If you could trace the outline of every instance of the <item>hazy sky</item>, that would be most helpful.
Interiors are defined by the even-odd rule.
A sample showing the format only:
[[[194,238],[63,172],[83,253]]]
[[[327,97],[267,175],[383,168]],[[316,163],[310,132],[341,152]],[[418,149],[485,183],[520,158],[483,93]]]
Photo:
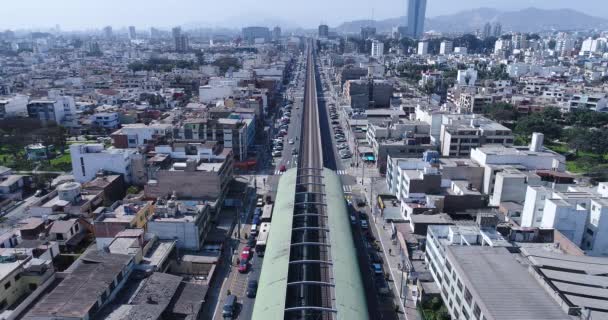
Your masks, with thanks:
[[[225,0],[221,1],[199,0],[0,0],[0,29],[45,28],[59,24],[63,30],[99,28],[109,24],[118,29],[132,24],[141,28],[152,26],[166,27],[194,23],[199,23],[210,26],[221,26],[235,27],[255,23],[270,26],[279,23],[286,26],[314,27],[323,21],[333,27],[343,21],[372,17],[372,10],[376,19],[390,18],[405,15],[406,0],[306,0],[302,1],[284,0]],[[428,0],[427,16],[431,17],[483,6],[504,9],[519,9],[533,6],[543,8],[572,8],[597,16],[608,16],[608,0]]]

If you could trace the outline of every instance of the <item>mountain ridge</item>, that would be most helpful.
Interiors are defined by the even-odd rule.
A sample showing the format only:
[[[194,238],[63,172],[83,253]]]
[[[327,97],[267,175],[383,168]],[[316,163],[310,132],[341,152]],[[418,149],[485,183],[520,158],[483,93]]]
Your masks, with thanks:
[[[549,30],[575,30],[608,27],[608,19],[593,16],[571,9],[542,9],[531,7],[513,11],[506,11],[485,7],[481,8],[466,10],[452,14],[438,16],[426,19],[425,26],[425,31],[452,32],[472,32],[483,27],[486,22],[500,22],[503,27],[503,32],[513,31],[522,32],[535,32]],[[334,29],[339,32],[350,33],[358,33],[361,27],[372,25],[376,27],[378,32],[390,32],[392,28],[406,23],[406,16],[373,21],[369,20],[356,20],[343,22]]]

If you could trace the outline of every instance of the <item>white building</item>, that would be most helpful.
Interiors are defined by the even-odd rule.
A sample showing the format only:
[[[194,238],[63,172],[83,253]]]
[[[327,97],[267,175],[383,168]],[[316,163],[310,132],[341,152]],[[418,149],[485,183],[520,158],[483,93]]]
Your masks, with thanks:
[[[471,159],[473,159],[472,155],[474,150],[486,144],[496,144],[506,146],[512,146],[514,141],[514,137],[511,130],[502,125],[487,118],[473,114],[459,114],[451,115],[444,115],[442,120],[440,138],[440,153],[444,156],[466,156],[471,155]]]
[[[238,85],[237,80],[230,78],[211,78],[208,84],[203,86],[199,86],[199,102],[204,103],[212,103],[218,100],[222,100],[227,97],[231,96]]]
[[[201,249],[211,221],[210,206],[196,201],[183,201],[172,199],[164,203],[160,203],[156,205],[154,215],[147,225],[147,231],[158,236],[162,240],[176,240],[178,248],[197,251]]]
[[[495,44],[494,53],[498,55],[503,55],[501,54],[509,53],[512,49],[512,44],[510,40],[500,39],[498,39]]]
[[[122,126],[122,128],[112,133],[112,137],[114,141],[114,146],[118,148],[137,148],[155,140],[160,137],[164,137],[172,133],[173,126],[170,124],[151,124],[147,125],[139,123],[134,124],[127,124]]]
[[[605,94],[574,94],[568,102],[566,111],[571,111],[578,108],[582,109],[586,109],[599,112],[603,112],[607,111],[608,103],[608,99]]]
[[[467,47],[456,47],[455,46],[454,51],[455,54],[466,55],[468,54],[468,50]]]
[[[114,112],[102,112],[100,113],[96,113],[91,116],[91,120],[92,124],[101,127],[105,129],[117,129],[120,125],[119,117],[118,113]]]
[[[382,57],[384,54],[384,46],[383,42],[377,40],[373,40],[371,46],[371,56],[377,58]]]
[[[491,165],[516,165],[525,167],[528,170],[554,170],[562,172],[565,170],[565,157],[562,155],[547,149],[543,148],[542,134],[534,132],[533,136],[536,136],[529,147],[519,147],[489,146],[476,148],[471,151],[471,159],[482,166]]]
[[[17,95],[10,97],[0,97],[0,119],[15,117],[28,116],[27,108],[29,97],[24,95]]]
[[[601,183],[595,190],[586,190],[570,186],[566,192],[558,192],[547,187],[529,186],[526,191],[526,198],[522,215],[521,226],[526,227],[536,227],[558,230],[589,255],[598,256],[608,256],[608,201],[606,192],[608,183]]]
[[[568,35],[564,35],[559,37],[556,41],[555,51],[558,55],[563,56],[567,56],[571,54],[574,48],[576,42],[574,38],[573,38]]]
[[[425,41],[422,41],[418,43],[418,47],[417,54],[420,55],[427,55],[428,53],[429,43]]]
[[[103,144],[72,144],[70,148],[73,174],[76,181],[83,183],[93,180],[99,171],[107,171],[123,175],[126,182],[131,182],[133,177],[132,162],[136,160],[138,153],[136,149],[113,149],[115,148],[104,149]]]
[[[73,98],[68,96],[61,96],[55,91],[50,91],[48,98],[36,100],[30,100],[27,106],[27,112],[29,117],[38,119],[42,121],[53,121],[64,126],[70,127],[77,126],[76,110],[76,106]]]
[[[475,69],[471,68],[466,69],[468,70],[458,70],[457,76],[456,83],[461,86],[474,86],[476,82],[478,77],[478,73]]]
[[[441,42],[440,47],[440,54],[443,55],[448,55],[452,53],[454,48],[453,46],[453,42],[448,40],[445,40]]]

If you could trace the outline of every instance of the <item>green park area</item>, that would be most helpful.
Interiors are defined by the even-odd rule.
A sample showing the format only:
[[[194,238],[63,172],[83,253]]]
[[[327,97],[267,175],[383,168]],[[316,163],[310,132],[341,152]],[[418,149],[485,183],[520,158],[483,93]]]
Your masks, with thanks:
[[[38,120],[25,118],[27,119],[18,119],[4,120],[0,121],[0,165],[11,168],[16,171],[31,171],[33,170],[62,172],[71,171],[71,161],[69,151],[67,148],[65,129],[53,123],[42,123]],[[27,159],[25,148],[32,144],[41,144],[44,146],[54,146],[46,151],[50,159],[33,161]]]
[[[573,173],[582,174],[597,181],[608,179],[608,114],[587,110],[575,110],[565,113],[556,108],[546,108],[541,112],[524,115],[518,113],[513,106],[507,103],[498,103],[487,107],[484,112],[486,116],[502,123],[511,128],[516,136],[516,141],[520,144],[528,144],[533,132],[542,132],[545,136],[545,146],[554,151],[566,156],[567,170]]]

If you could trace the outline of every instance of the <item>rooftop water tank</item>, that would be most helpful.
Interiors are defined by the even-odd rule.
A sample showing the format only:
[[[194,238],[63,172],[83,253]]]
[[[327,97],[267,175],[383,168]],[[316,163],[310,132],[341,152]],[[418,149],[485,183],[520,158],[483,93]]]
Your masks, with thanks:
[[[64,201],[73,202],[79,198],[81,194],[81,184],[76,182],[69,182],[59,185],[57,188],[59,199]]]

